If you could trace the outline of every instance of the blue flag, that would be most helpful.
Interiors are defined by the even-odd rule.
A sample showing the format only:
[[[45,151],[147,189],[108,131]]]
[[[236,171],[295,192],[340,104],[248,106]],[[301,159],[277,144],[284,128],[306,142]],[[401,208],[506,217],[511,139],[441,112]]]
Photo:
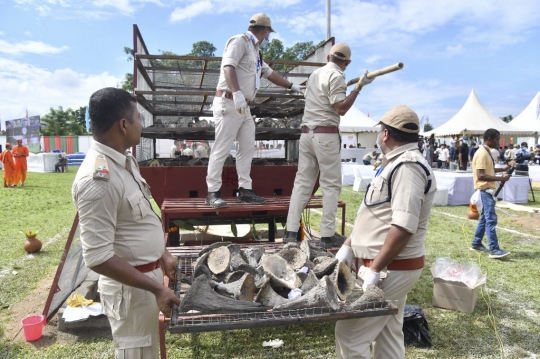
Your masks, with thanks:
[[[89,132],[90,132],[90,122],[89,109],[87,105],[86,108],[85,119],[86,127],[86,131]]]

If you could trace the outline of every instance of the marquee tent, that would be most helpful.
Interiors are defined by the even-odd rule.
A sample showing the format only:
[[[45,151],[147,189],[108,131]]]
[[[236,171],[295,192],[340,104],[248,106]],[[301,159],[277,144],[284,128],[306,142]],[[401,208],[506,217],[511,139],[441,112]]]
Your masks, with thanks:
[[[531,130],[540,131],[540,90],[527,107],[516,117],[511,121],[511,125],[526,130]]]
[[[527,136],[532,135],[537,131],[521,129],[505,122],[488,111],[480,101],[473,88],[467,100],[459,112],[444,124],[431,131],[424,133],[429,137],[433,132],[436,137],[448,137],[461,134],[476,135],[480,136],[489,128],[494,128],[500,131],[501,135],[510,136]]]
[[[341,117],[340,124],[339,128],[342,133],[359,132],[378,132],[380,127],[373,127],[378,124],[363,113],[353,105],[345,115]]]

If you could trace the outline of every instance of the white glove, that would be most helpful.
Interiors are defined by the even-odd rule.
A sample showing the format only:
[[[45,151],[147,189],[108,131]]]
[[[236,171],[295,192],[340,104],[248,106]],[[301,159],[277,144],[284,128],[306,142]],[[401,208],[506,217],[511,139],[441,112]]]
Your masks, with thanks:
[[[380,273],[373,272],[370,268],[365,273],[362,279],[363,279],[362,289],[365,292],[368,285],[371,284],[377,285],[378,282],[380,278]]]
[[[368,70],[366,70],[362,77],[360,79],[357,84],[357,88],[360,87],[362,87],[366,85],[371,83],[374,79],[375,78],[369,79],[367,78]]]
[[[299,85],[293,84],[292,85],[288,90],[293,93],[300,93],[302,88]]]
[[[237,91],[233,93],[233,99],[237,113],[241,114],[245,114],[247,109],[248,105],[242,92],[241,91]]]
[[[335,256],[338,260],[339,262],[343,262],[348,266],[352,265],[353,257],[353,253],[351,247],[346,245],[342,245],[340,249],[338,251]]]

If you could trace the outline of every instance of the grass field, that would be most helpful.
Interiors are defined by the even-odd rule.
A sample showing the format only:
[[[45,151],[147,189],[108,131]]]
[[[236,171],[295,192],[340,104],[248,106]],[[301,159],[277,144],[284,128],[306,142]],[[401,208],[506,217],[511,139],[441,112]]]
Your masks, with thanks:
[[[499,239],[501,247],[512,252],[512,256],[505,260],[494,260],[468,249],[477,222],[466,219],[467,206],[433,207],[426,241],[427,253],[427,265],[419,281],[409,297],[408,302],[423,307],[429,324],[434,347],[425,349],[407,347],[406,358],[540,358],[540,272],[538,268],[540,257],[540,219],[531,217],[528,213],[509,210],[499,210]],[[99,332],[67,338],[59,336],[39,345],[13,340],[6,331],[7,324],[20,318],[13,318],[12,308],[23,300],[44,301],[44,298],[28,298],[29,294],[43,278],[51,278],[60,259],[75,212],[71,199],[70,190],[75,174],[74,169],[69,173],[28,174],[27,188],[0,189],[0,241],[2,248],[0,255],[0,358],[110,358],[114,356],[110,334]],[[333,323],[314,325],[296,326],[195,334],[167,335],[168,358],[335,358]],[[433,283],[429,269],[436,257],[450,257],[461,262],[476,262],[488,276],[487,285],[479,291],[478,305],[472,315],[432,307]],[[44,243],[44,249],[38,254],[29,257],[23,250],[24,237],[19,230],[39,230],[38,236]],[[352,224],[362,195],[345,186],[341,198],[347,202],[347,222]],[[285,344],[280,349],[265,349],[261,342],[277,338],[284,340]],[[310,217],[312,227],[317,230],[320,216],[312,210]],[[540,191],[535,190],[536,198],[540,200]],[[528,205],[540,207],[540,203]]]

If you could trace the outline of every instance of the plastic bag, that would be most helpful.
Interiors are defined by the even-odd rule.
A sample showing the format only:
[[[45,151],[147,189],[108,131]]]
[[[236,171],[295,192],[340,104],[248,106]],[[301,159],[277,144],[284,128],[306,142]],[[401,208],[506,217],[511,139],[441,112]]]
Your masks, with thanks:
[[[427,321],[421,308],[417,306],[406,304],[404,310],[404,319],[403,323],[404,343],[406,344],[415,345],[419,347],[431,347],[432,345],[431,338]]]
[[[463,282],[472,289],[482,275],[480,267],[475,263],[468,262],[470,263],[461,264],[455,260],[445,257],[438,257],[435,261],[432,267],[432,273],[434,278],[440,278],[445,280]]]
[[[475,206],[476,206],[477,209],[481,214],[483,206],[481,198],[480,190],[476,190],[473,194],[470,199],[470,203]]]

